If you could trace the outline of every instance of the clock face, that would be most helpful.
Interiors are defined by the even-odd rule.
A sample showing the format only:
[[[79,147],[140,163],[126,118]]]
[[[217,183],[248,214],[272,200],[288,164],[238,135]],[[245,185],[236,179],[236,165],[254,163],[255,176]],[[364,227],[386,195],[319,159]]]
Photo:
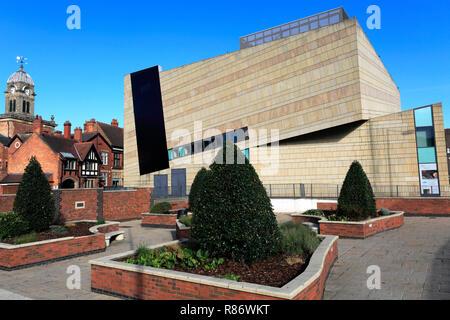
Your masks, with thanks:
[[[25,93],[28,97],[30,95],[30,91],[31,90],[27,89],[26,88]]]
[[[13,86],[10,90],[10,91],[13,95],[16,91],[16,88],[14,87]]]

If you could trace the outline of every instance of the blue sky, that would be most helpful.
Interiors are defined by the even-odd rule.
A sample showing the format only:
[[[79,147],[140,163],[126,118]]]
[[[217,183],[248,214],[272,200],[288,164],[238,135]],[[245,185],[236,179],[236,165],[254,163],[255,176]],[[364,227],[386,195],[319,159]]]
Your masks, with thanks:
[[[10,74],[19,69],[14,58],[20,54],[29,58],[29,64],[24,68],[35,80],[37,94],[35,112],[47,119],[54,115],[60,131],[65,120],[70,120],[73,126],[82,126],[85,120],[93,118],[108,123],[115,117],[123,127],[123,75],[158,64],[165,70],[240,49],[238,37],[341,6],[345,8],[350,17],[356,16],[401,91],[403,110],[438,102],[443,102],[445,127],[450,127],[450,21],[450,0],[434,0],[432,5],[422,1],[326,1],[237,1],[233,0],[221,1],[80,1],[26,1],[8,2],[3,5],[0,14],[0,29],[2,36],[0,58],[0,85],[6,90],[6,81]],[[381,30],[369,30],[366,25],[368,5],[377,4],[381,9]],[[67,30],[67,6],[75,4],[81,8],[81,30]]]

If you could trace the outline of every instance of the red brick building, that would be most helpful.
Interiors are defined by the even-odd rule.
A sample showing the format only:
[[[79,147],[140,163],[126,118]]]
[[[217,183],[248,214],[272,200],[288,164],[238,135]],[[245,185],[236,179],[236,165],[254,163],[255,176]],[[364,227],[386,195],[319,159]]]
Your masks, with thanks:
[[[17,135],[11,139],[8,145],[8,164],[7,175],[0,183],[5,185],[5,181],[11,181],[11,176],[23,173],[31,157],[35,156],[40,163],[43,171],[50,176],[49,180],[53,188],[61,188],[65,189],[76,188],[96,188],[102,186],[100,166],[101,160],[94,143],[75,140],[70,134],[70,126],[65,125],[65,136],[57,132],[54,134],[47,134],[42,132],[42,121],[41,117],[36,117],[33,127],[33,133],[22,135]]]
[[[114,187],[123,186],[123,143],[124,139],[123,132],[123,128],[120,128],[116,119],[113,119],[110,125],[105,123],[99,122],[92,118],[90,121],[86,121],[84,125],[84,133],[82,133],[82,141],[87,142],[93,142],[100,155],[102,160],[101,167],[102,177],[105,187]],[[81,133],[81,128],[78,128],[74,131]]]

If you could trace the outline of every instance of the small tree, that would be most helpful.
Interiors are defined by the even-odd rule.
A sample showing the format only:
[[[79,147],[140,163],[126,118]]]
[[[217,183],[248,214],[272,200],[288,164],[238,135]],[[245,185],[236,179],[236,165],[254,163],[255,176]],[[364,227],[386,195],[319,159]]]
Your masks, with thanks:
[[[280,251],[280,233],[269,197],[254,168],[245,156],[235,145],[230,143],[219,152],[210,168],[209,173],[202,173],[204,177],[201,194],[198,201],[194,206],[192,223],[191,236],[199,246],[217,256],[230,258],[250,264],[254,262],[268,257]],[[235,159],[232,164],[225,160]],[[234,152],[232,155],[227,152]]]
[[[372,188],[370,182],[365,173],[361,165],[358,161],[354,161],[351,165],[348,171],[343,184],[338,201],[337,216],[346,217],[352,220],[363,220],[376,215],[377,214],[376,205]]]
[[[14,203],[14,212],[21,216],[24,221],[26,221],[31,230],[38,232],[44,231],[48,229],[54,217],[55,209],[54,201],[49,183],[41,168],[41,166],[34,156],[33,156],[26,168],[21,182],[18,189]]]

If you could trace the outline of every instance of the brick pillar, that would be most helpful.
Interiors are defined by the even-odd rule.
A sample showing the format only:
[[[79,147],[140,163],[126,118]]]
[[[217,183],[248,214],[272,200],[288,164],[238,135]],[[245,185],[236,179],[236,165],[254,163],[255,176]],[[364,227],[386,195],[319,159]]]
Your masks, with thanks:
[[[54,218],[52,223],[55,224],[60,221],[62,221],[64,220],[61,214],[61,195],[62,191],[60,190],[53,190],[52,193],[54,199],[55,205],[55,211]]]
[[[103,218],[103,189],[97,189],[97,220],[99,220]]]

